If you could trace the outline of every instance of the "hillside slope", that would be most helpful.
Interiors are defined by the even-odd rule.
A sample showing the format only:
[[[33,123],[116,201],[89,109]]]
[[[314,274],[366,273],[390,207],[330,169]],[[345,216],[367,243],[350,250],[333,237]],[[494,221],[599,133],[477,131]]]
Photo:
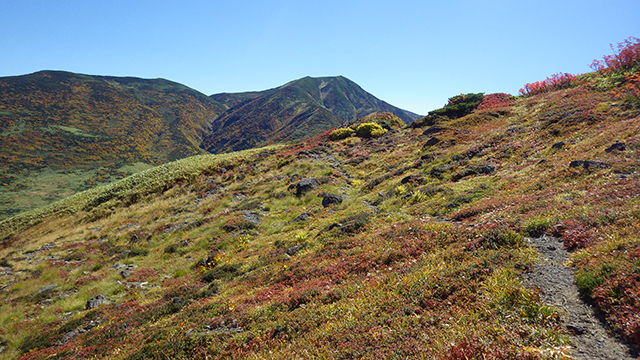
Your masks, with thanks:
[[[395,107],[378,99],[347,78],[340,76],[316,78],[307,77],[290,82],[280,87],[260,92],[229,94],[215,94],[210,97],[230,108],[213,121],[213,131],[204,139],[202,147],[213,153],[241,150],[270,143],[304,139],[331,128],[351,123],[366,115],[377,112],[390,112],[409,123],[417,119],[418,115]]]
[[[345,78],[301,79],[279,88],[260,92],[207,96],[183,85],[163,79],[144,79],[128,77],[94,76],[57,71],[42,71],[29,75],[0,78],[0,219],[47,204],[99,184],[107,183],[152,166],[205,152],[203,146],[217,152],[249,148],[267,142],[295,140],[308,137],[375,111],[391,111],[408,121],[418,116],[393,107],[375,98]]]
[[[229,358],[264,359],[319,358],[551,359],[580,358],[576,336],[586,336],[578,326],[567,326],[564,312],[544,301],[545,293],[523,282],[543,260],[529,239],[553,236],[572,252],[570,262],[583,298],[601,309],[615,335],[636,346],[640,344],[640,160],[640,85],[637,68],[622,71],[622,83],[610,81],[621,72],[599,72],[580,76],[563,86],[516,98],[490,94],[459,116],[460,105],[478,96],[455,96],[447,107],[413,127],[376,133],[377,137],[350,136],[336,141],[329,131],[301,143],[219,155],[203,155],[174,162],[1,222],[0,335],[4,357],[27,359],[64,358],[153,359]],[[630,359],[638,355],[631,352],[608,357]]]
[[[208,132],[211,120],[223,111],[224,107],[211,99],[187,87],[167,80],[93,76],[55,71],[43,71],[29,75],[0,78],[0,185],[3,189],[0,210],[6,214],[16,213],[29,208],[42,205],[92,186],[98,182],[107,182],[131,172],[122,166],[137,163],[144,163],[150,166],[202,153],[199,145],[204,134]]]

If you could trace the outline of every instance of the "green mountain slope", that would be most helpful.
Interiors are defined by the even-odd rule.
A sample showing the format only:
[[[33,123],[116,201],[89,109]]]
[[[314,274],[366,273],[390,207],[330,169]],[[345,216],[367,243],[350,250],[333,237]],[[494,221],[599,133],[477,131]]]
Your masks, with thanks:
[[[92,186],[98,182],[106,182],[130,173],[133,164],[138,163],[137,167],[148,167],[203,152],[199,147],[202,138],[209,130],[209,122],[225,109],[222,105],[194,90],[167,80],[93,76],[53,71],[45,71],[23,76],[0,78],[0,187],[1,211],[5,214],[16,213],[35,206],[41,206],[51,201]]]
[[[524,279],[542,260],[529,240],[543,236],[559,238],[571,252],[571,265],[584,298],[599,307],[615,334],[636,345],[640,344],[640,280],[638,275],[640,260],[640,109],[637,94],[640,89],[637,67],[631,71],[594,73],[580,76],[567,85],[516,98],[496,94],[453,97],[448,106],[424,119],[416,126],[333,140],[329,131],[303,142],[217,155],[202,155],[176,161],[0,222],[0,344],[7,359],[89,358],[104,359],[289,359],[293,358],[570,359],[582,330],[565,314],[544,301],[544,290],[525,285]],[[610,354],[614,358],[631,358],[636,355]]]
[[[212,124],[213,131],[205,137],[202,147],[213,153],[241,150],[270,143],[288,141],[307,138],[331,128],[351,123],[364,116],[376,112],[391,112],[409,124],[420,116],[388,104],[376,98],[345,77],[339,76],[318,78],[306,77],[266,91],[234,94],[217,94],[210,96],[215,100],[229,107],[227,111],[218,117]]]

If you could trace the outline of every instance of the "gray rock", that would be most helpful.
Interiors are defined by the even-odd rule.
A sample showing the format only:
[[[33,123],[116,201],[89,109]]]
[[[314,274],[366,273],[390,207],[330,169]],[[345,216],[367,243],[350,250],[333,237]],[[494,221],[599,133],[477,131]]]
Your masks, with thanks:
[[[610,152],[614,150],[620,151],[624,151],[626,147],[625,148],[625,143],[623,143],[616,141],[611,146],[606,149],[605,148],[605,152]]]
[[[520,133],[524,132],[524,130],[521,126],[515,125],[514,125],[507,128],[506,133],[511,134]]]
[[[260,224],[259,215],[258,213],[252,212],[248,210],[244,210],[242,211],[243,215],[242,219],[246,220],[247,221],[256,225]]]
[[[309,214],[308,213],[305,213],[301,214],[294,219],[292,220],[295,222],[304,221],[308,219],[309,218]]]
[[[594,161],[588,160],[575,160],[571,162],[570,162],[569,166],[573,168],[584,167],[585,169],[594,168],[604,168],[608,167],[608,164],[601,162]]]
[[[147,282],[126,282],[125,285],[126,288],[143,288],[149,283]]]
[[[55,285],[49,285],[42,287],[38,290],[38,293],[42,293],[50,291],[56,288],[58,286],[54,284]]]
[[[51,243],[44,245],[37,250],[40,251],[49,251],[54,249],[55,247],[55,245],[52,241]]]
[[[303,246],[299,244],[289,247],[285,252],[286,254],[291,256],[295,254],[300,251],[303,247]]]
[[[437,144],[441,141],[438,138],[434,137],[430,137],[426,142],[424,145],[425,146],[432,146]]]
[[[338,204],[342,203],[343,200],[341,196],[333,194],[326,194],[323,199],[322,202],[323,207],[327,207],[334,204]]]
[[[559,149],[565,146],[566,144],[564,142],[560,141],[561,142],[557,142],[552,145],[552,148],[555,149]]]
[[[400,183],[403,184],[411,183],[414,184],[421,184],[424,182],[424,178],[421,176],[416,174],[412,174],[412,175],[407,176],[402,179],[401,179]]]
[[[136,265],[130,264],[126,265],[121,263],[117,263],[108,268],[110,270],[117,270],[115,271],[124,270],[129,270],[135,267],[136,267]]]
[[[587,330],[583,327],[578,325],[570,325],[572,324],[568,325],[567,324],[566,328],[571,331],[576,335],[581,335],[585,333],[586,331]]]
[[[124,280],[125,279],[128,278],[132,273],[132,271],[128,270],[124,270],[120,272],[120,274]]]
[[[301,196],[305,193],[314,189],[318,187],[320,184],[318,180],[314,178],[303,180],[296,184],[296,196]]]
[[[107,300],[105,296],[101,294],[99,294],[94,297],[88,300],[85,307],[86,310],[92,309],[97,307],[102,304],[107,302]]]
[[[484,174],[490,174],[494,172],[495,170],[496,169],[494,165],[490,164],[482,166],[478,169],[478,171],[479,173]]]
[[[442,132],[442,128],[441,128],[437,126],[433,126],[427,129],[423,132],[423,135],[428,135],[440,132],[441,130]]]

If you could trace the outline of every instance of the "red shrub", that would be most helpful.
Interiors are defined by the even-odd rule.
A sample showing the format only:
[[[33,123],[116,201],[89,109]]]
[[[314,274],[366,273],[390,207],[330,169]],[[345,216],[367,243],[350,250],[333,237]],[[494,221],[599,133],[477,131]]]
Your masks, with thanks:
[[[559,73],[553,75],[542,81],[531,83],[525,84],[524,88],[520,89],[519,92],[522,95],[534,95],[552,91],[557,90],[563,89],[571,87],[574,80],[575,80],[576,76],[568,73]]]
[[[602,61],[594,60],[590,66],[595,71],[600,71],[606,68],[614,70],[619,69],[628,69],[632,68],[640,63],[640,39],[634,37],[630,37],[622,42],[617,44],[617,48],[614,48],[613,44],[610,45],[615,54],[604,56]]]
[[[501,107],[508,106],[514,103],[515,101],[512,95],[504,93],[495,93],[491,94],[485,95],[482,101],[478,107],[478,110],[492,109]]]
[[[138,282],[141,281],[145,281],[158,276],[158,272],[156,270],[149,268],[141,268],[143,269],[135,270],[133,273],[127,280],[128,281]]]
[[[596,232],[587,224],[580,221],[570,219],[561,222],[554,230],[557,233],[563,238],[566,249],[584,248],[595,242],[596,238]]]
[[[593,296],[600,307],[607,315],[607,319],[627,338],[631,340],[636,344],[640,344],[640,301],[638,301],[640,294],[640,275],[623,271],[619,271],[617,275],[600,286],[594,289]]]

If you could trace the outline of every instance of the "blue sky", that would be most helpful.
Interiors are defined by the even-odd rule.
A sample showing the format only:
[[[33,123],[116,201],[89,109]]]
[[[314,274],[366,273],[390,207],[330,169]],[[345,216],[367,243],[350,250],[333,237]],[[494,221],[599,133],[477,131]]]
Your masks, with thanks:
[[[640,0],[578,1],[548,0],[527,1],[501,0],[468,1],[460,0],[438,1],[397,0],[393,1],[306,1],[244,0],[214,1],[192,0],[173,1],[113,0],[105,1],[83,0],[3,0],[0,5],[0,76],[20,75],[42,70],[62,70],[87,74],[163,78],[179,82],[207,94],[270,89],[300,77],[344,75],[377,97],[399,107],[422,114],[441,106],[453,95],[471,92],[504,92],[515,94],[525,83],[541,80],[557,72],[587,73],[592,60],[613,52],[608,44],[620,42],[631,36],[640,37]]]

